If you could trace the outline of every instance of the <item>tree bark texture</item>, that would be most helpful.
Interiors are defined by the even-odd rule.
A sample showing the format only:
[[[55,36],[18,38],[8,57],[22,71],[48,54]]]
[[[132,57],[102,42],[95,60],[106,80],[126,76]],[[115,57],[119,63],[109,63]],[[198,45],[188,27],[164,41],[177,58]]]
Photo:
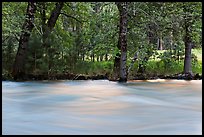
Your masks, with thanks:
[[[118,2],[116,3],[118,8],[120,17],[120,21],[119,28],[120,28],[119,33],[119,46],[121,51],[120,62],[120,77],[119,81],[124,82],[128,81],[127,80],[127,71],[126,66],[127,68],[126,64],[127,56],[127,15],[128,17],[127,10],[127,6],[128,6],[127,2]]]
[[[49,42],[48,44],[47,39],[52,31],[56,23],[62,9],[64,5],[64,2],[56,2],[55,7],[51,12],[50,16],[46,24],[44,24],[46,19],[45,16],[45,7],[43,7],[42,12],[43,10],[42,15],[43,22],[42,20],[43,30],[43,43],[42,45],[46,48],[47,56],[46,56],[48,63],[48,73],[49,75],[49,70],[50,70],[52,65],[51,60],[53,59],[51,59],[52,57]]]
[[[188,73],[192,74],[191,59],[191,55],[192,43],[192,39],[190,33],[192,25],[191,18],[188,14],[189,14],[190,9],[187,9],[190,7],[186,7],[186,6],[185,4],[183,9],[185,13],[184,20],[185,34],[184,39],[185,47],[185,51],[184,66],[184,73]]]
[[[186,26],[185,42],[185,52],[184,67],[184,73],[188,73],[192,74],[191,59],[191,54],[192,44],[191,39],[189,35],[188,28],[188,26]]]
[[[26,14],[26,18],[22,28],[22,31],[20,37],[18,50],[16,56],[13,67],[12,76],[13,76],[15,80],[23,77],[25,73],[25,68],[26,56],[28,44],[30,35],[31,35],[32,30],[34,26],[34,15],[36,11],[36,2],[28,2],[28,4]]]
[[[54,27],[59,16],[64,4],[64,2],[57,2],[55,7],[52,11],[49,19],[48,20],[47,24],[46,25],[45,38],[47,38]]]

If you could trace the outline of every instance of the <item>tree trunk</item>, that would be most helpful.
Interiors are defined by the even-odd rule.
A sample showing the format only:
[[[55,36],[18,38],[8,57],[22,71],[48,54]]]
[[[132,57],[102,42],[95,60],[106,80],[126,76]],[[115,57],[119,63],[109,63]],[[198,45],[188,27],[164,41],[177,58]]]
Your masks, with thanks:
[[[59,16],[64,4],[64,2],[57,2],[55,7],[52,11],[49,19],[48,20],[47,24],[46,25],[46,29],[45,38],[47,38],[51,32],[54,27]]]
[[[106,52],[105,57],[105,61],[108,61],[108,54]]]
[[[100,55],[100,60],[102,63],[103,59],[103,55]]]
[[[25,66],[26,58],[27,48],[29,40],[29,38],[31,34],[32,30],[34,26],[34,16],[36,9],[36,2],[28,2],[27,10],[26,15],[26,19],[23,25],[22,30],[21,37],[20,35],[19,45],[16,57],[14,63],[13,67],[12,76],[13,76],[15,80],[21,78],[23,78],[25,73]]]
[[[119,46],[121,51],[120,62],[120,77],[119,81],[122,82],[126,82],[127,80],[127,72],[126,68],[127,52],[127,36],[126,38],[127,32],[127,5],[128,7],[127,2],[117,2],[117,6],[119,11],[120,19],[120,23],[119,28],[120,26],[119,37]]]
[[[140,52],[136,52],[133,58],[133,60],[132,60],[130,65],[128,69],[128,75],[130,71],[134,64],[134,63],[138,57],[138,53]]]
[[[113,69],[114,78],[112,79],[117,80],[119,78],[120,74],[119,72],[120,68],[120,58],[121,54],[119,53],[117,53],[114,60],[114,71]]]
[[[184,67],[184,73],[188,73],[192,74],[191,61],[191,53],[192,45],[189,35],[189,33],[186,27],[185,43],[185,52]]]
[[[45,2],[42,2],[40,3],[42,7],[40,8],[42,8],[40,12],[41,13],[41,17],[42,23],[41,21],[42,25],[41,23],[42,31],[42,42],[44,47],[45,47],[47,46],[43,44],[45,44],[45,39],[46,39],[45,35],[46,25],[46,7]]]
[[[190,30],[192,26],[190,25],[192,25],[191,18],[188,14],[189,14],[190,9],[187,8],[190,8],[185,6],[187,5],[184,5],[184,10],[185,14],[184,19],[185,35],[184,39],[185,47],[185,52],[184,67],[184,73],[192,74],[191,61],[191,54],[192,44],[192,40],[190,35],[190,31],[192,30]]]
[[[150,57],[152,56],[153,52],[152,53],[151,49],[147,49],[147,54],[141,62],[139,62],[138,69],[137,73],[141,73],[141,74],[145,73],[146,69],[146,65]],[[151,46],[149,45],[154,44],[156,43],[155,40],[156,40],[155,35],[153,32],[155,31],[155,26],[150,22],[147,27],[147,35],[148,45]],[[158,44],[157,49],[158,49],[160,39],[157,39],[157,43]]]
[[[85,56],[83,52],[82,55],[82,61],[84,61]]]
[[[47,24],[45,24],[46,19],[45,14],[45,6],[43,3],[42,16],[42,20],[43,36],[43,44],[41,44],[45,47],[47,55],[46,53],[46,57],[48,65],[48,73],[49,75],[49,71],[51,67],[51,61],[50,57],[51,57],[49,50],[50,52],[50,46],[48,42],[47,43],[47,38],[48,38],[55,25],[58,18],[60,14],[61,9],[62,10],[64,3],[65,2],[56,2],[55,7],[52,11],[49,18],[47,22]]]
[[[163,50],[163,41],[161,37],[159,38],[158,39],[158,50]]]

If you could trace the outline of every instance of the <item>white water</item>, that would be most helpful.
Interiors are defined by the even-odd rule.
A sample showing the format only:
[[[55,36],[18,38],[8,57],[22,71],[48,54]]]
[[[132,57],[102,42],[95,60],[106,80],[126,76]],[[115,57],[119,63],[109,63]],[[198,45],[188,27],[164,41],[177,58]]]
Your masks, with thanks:
[[[2,134],[6,135],[11,134],[32,134],[36,135],[43,134],[115,134],[146,134],[202,134],[202,80],[191,81],[177,80],[160,80],[138,81],[129,81],[128,83],[122,84],[115,82],[110,82],[106,80],[99,80],[93,81],[51,81],[29,82],[16,82],[2,81]]]

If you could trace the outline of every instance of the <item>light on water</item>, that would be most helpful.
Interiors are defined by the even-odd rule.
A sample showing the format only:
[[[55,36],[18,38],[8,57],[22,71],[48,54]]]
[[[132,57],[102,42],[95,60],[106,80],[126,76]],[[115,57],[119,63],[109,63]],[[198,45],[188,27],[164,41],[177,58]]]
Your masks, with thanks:
[[[16,82],[2,81],[2,134],[58,134],[174,134],[202,134],[202,81],[200,80],[193,81],[175,80],[160,80],[136,81],[129,81],[126,83],[111,82],[106,80],[86,81],[49,81],[27,82]]]

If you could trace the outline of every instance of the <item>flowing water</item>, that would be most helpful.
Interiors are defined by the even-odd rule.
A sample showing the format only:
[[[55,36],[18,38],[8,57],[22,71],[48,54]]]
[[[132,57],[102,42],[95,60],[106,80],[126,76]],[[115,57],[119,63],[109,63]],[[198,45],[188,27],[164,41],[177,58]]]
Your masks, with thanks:
[[[202,134],[202,80],[191,81],[175,80],[160,80],[138,81],[129,81],[123,84],[115,82],[111,82],[106,80],[99,80],[91,81],[48,81],[26,82],[20,82],[2,81],[2,134],[79,134],[163,134]]]

